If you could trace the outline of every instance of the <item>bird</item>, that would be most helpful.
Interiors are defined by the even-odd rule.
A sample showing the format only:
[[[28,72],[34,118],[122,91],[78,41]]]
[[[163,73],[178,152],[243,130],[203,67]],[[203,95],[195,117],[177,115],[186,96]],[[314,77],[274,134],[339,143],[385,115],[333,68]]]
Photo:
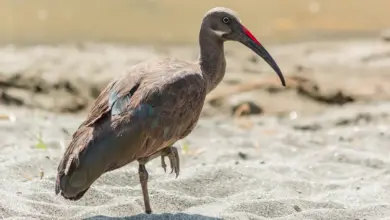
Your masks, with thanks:
[[[161,157],[161,166],[166,171],[165,158],[169,158],[171,173],[175,172],[177,178],[180,172],[180,161],[176,142],[188,136],[195,127],[199,119],[207,94],[214,90],[224,77],[226,69],[226,63],[224,49],[224,42],[233,41],[239,42],[249,48],[271,66],[280,79],[282,86],[286,86],[285,80],[280,68],[265,48],[241,22],[237,13],[231,9],[223,7],[216,7],[211,9],[204,15],[200,26],[199,37],[199,57],[194,61],[187,61],[169,57],[160,57],[137,63],[107,84],[92,104],[86,118],[73,134],[72,138],[58,165],[55,186],[55,195],[59,194],[66,199],[75,201],[81,199],[95,181],[104,174],[136,161],[138,162],[138,172],[144,203],[144,212],[148,214],[152,213],[147,185],[149,175],[145,166],[149,161]]]

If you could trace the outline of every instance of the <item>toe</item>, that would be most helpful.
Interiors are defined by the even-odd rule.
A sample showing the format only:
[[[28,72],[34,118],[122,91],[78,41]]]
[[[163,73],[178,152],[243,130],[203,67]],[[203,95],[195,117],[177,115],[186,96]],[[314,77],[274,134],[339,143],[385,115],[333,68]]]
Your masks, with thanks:
[[[161,156],[161,165],[164,170],[165,173],[166,171],[166,166],[167,168],[164,157],[166,156]]]

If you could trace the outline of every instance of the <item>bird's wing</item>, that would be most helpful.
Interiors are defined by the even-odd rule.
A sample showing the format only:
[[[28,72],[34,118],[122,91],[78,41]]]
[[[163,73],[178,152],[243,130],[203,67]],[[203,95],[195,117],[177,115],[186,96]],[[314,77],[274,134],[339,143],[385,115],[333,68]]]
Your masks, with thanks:
[[[107,95],[112,88],[115,84],[115,81],[113,81],[104,88],[104,89],[99,95],[93,104],[91,109],[90,110],[89,114],[86,119],[81,125],[82,126],[90,126],[92,125],[103,116],[109,112],[111,108],[109,105],[108,101],[108,97]]]
[[[139,85],[141,80],[142,75],[137,73],[136,71],[133,71],[109,83],[101,92],[93,104],[88,114],[86,119],[82,122],[78,128],[74,133],[68,147],[65,151],[63,157],[60,162],[58,168],[59,175],[61,173],[68,172],[70,168],[70,165],[74,163],[73,155],[78,155],[88,144],[90,140],[91,142],[93,129],[98,125],[99,125],[99,121],[104,121],[103,119],[109,114],[114,106],[114,112],[118,111],[118,107],[128,98],[125,97],[131,96],[135,92]],[[116,94],[115,96],[112,94]]]
[[[167,82],[172,75],[171,73],[184,66],[189,64],[185,62],[178,62],[177,60],[163,59],[156,59],[154,60],[146,61],[133,66],[128,72],[107,85],[94,102],[85,121],[79,126],[92,126],[100,119],[104,116],[109,113],[112,115],[117,115],[123,112],[127,105],[129,105],[131,100],[134,107],[144,99],[148,97],[148,93],[152,92],[153,88],[163,85]],[[131,98],[141,85],[144,94],[143,97]]]
[[[125,78],[120,78],[112,82],[108,85],[105,88],[100,94],[95,101],[86,120],[82,124],[81,126],[92,126],[100,119],[104,116],[109,113],[115,115],[122,111],[129,102],[131,97],[138,88],[140,84],[141,79],[141,75],[133,74],[127,74]]]

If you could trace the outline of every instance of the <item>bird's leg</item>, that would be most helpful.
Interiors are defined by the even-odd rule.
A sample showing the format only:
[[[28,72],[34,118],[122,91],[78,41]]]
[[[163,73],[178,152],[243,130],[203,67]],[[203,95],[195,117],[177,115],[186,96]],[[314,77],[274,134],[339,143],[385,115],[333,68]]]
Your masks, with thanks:
[[[166,173],[166,166],[164,158],[167,157],[169,158],[171,169],[171,173],[175,172],[176,176],[176,178],[178,177],[180,170],[180,161],[178,152],[177,148],[173,146],[168,146],[170,147],[165,148],[162,150],[161,159],[161,165]]]
[[[148,176],[149,176],[144,163],[138,161],[139,163],[139,170],[138,170],[140,182],[141,184],[143,196],[145,209],[145,213],[149,214],[153,213],[152,212],[150,204],[148,189],[147,183],[148,181]]]
[[[149,196],[147,182],[148,184],[148,179],[149,175],[146,169],[145,164],[151,160],[155,159],[156,157],[161,156],[161,160],[162,166],[166,172],[166,165],[164,159],[164,157],[168,157],[170,162],[171,170],[171,174],[174,170],[176,174],[176,178],[178,177],[180,170],[180,163],[179,156],[177,148],[173,146],[169,146],[158,152],[150,156],[143,158],[138,159],[139,167],[139,168],[138,172],[142,190],[144,202],[145,209],[145,213],[150,214],[152,213]]]

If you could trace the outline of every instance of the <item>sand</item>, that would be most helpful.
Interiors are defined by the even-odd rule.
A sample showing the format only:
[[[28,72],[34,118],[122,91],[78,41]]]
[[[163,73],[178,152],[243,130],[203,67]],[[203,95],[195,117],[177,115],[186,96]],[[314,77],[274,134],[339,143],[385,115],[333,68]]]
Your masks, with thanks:
[[[288,87],[282,89],[275,75],[265,63],[253,57],[253,53],[236,44],[227,44],[227,74],[220,86],[210,94],[197,127],[188,137],[178,143],[181,159],[181,174],[176,180],[174,174],[164,173],[158,159],[146,165],[150,175],[149,185],[153,215],[143,215],[143,202],[136,163],[106,174],[97,180],[81,200],[72,203],[54,194],[54,183],[57,166],[72,134],[82,121],[89,106],[98,93],[108,81],[135,63],[157,56],[173,56],[185,59],[195,59],[197,55],[196,47],[178,47],[160,48],[90,43],[67,45],[4,46],[0,48],[0,167],[0,218],[5,219],[198,219],[311,219],[358,220],[390,219],[390,158],[389,137],[390,81],[388,77],[390,66],[390,43],[378,39],[329,42],[308,42],[293,44],[266,46],[286,75]],[[237,109],[245,109],[245,103],[249,104],[249,117],[231,117]]]
[[[1,120],[0,170],[2,177],[0,184],[0,216],[4,219],[115,219],[121,217],[128,219],[274,219],[282,220],[293,219],[333,219],[338,220],[371,219],[390,219],[390,181],[389,116],[390,102],[366,105],[352,105],[327,111],[316,116],[292,117],[262,116],[236,119],[228,118],[203,118],[190,136],[179,142],[182,171],[176,180],[173,174],[165,173],[159,165],[159,160],[153,161],[147,166],[150,176],[150,186],[151,201],[154,214],[146,216],[143,212],[143,202],[135,163],[106,174],[96,181],[91,188],[81,200],[74,202],[68,201],[54,194],[54,184],[57,165],[70,135],[82,120],[82,115],[63,115],[28,109],[3,107],[2,113],[6,114],[13,113],[11,120]],[[36,146],[39,141],[32,136],[40,133],[44,144]]]
[[[276,75],[266,63],[241,44],[230,42],[226,44],[227,72],[223,82],[210,94],[202,115],[206,116],[231,115],[235,106],[250,102],[261,108],[263,114],[279,114],[288,115],[292,111],[309,114],[321,112],[326,108],[352,103],[390,100],[390,81],[388,75],[390,67],[390,43],[379,39],[372,39],[324,42],[307,42],[277,45],[265,45],[279,65],[287,79],[287,88],[282,88]],[[55,112],[79,113],[87,110],[99,93],[111,79],[121,74],[133,65],[144,60],[160,56],[178,57],[189,60],[196,60],[199,49],[195,46],[181,46],[159,47],[96,43],[84,43],[82,44],[35,45],[26,46],[10,45],[0,47],[0,102],[9,105],[43,109]]]

